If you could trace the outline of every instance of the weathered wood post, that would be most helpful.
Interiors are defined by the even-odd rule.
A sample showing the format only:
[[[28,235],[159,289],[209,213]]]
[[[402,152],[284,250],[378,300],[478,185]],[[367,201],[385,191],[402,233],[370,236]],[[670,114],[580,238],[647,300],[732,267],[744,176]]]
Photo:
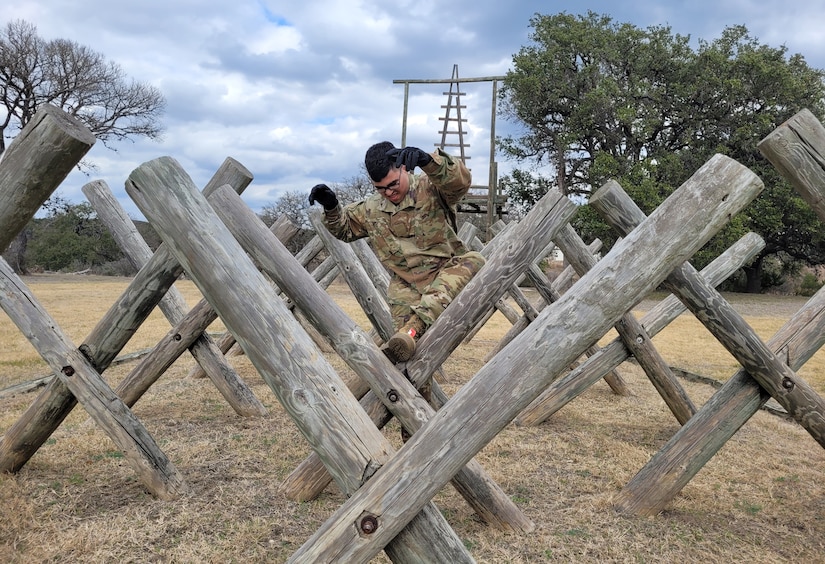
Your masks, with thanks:
[[[205,297],[211,304],[313,448],[319,453],[341,489],[347,494],[352,493],[384,463],[392,451],[390,443],[371,422],[334,370],[320,353],[265,277],[258,270],[220,220],[203,195],[196,190],[191,180],[174,159],[163,157],[143,164],[131,173],[126,183],[127,192],[156,229]],[[405,530],[386,549],[395,561],[472,561],[465,548],[434,505],[428,503]],[[358,521],[358,534],[369,536],[376,517],[364,514]]]
[[[538,307],[539,312],[550,303],[557,300],[552,296],[560,296],[564,288],[568,287],[575,273],[572,265],[568,265],[550,285],[550,294],[546,297],[542,295],[543,301]],[[529,325],[529,321],[525,316],[521,316],[513,327],[511,327],[497,345],[488,353],[484,360],[486,362],[494,356],[507,344]],[[602,245],[602,243],[599,239],[595,239],[588,247],[591,253],[598,252]],[[626,390],[625,393],[619,395],[626,395]]]
[[[360,327],[346,315],[334,301],[289,254],[286,248],[269,235],[258,218],[229,188],[216,191],[209,200],[218,214],[245,249],[301,310],[305,311],[312,324],[329,339],[338,355],[370,386],[366,388],[359,382],[350,387],[357,397],[372,388],[374,395],[407,427],[415,429],[435,413],[429,405],[411,401],[420,397],[405,377],[380,350]],[[471,491],[466,497],[482,518],[500,528],[525,532],[533,530],[533,525],[476,462],[469,465],[454,477],[459,492]]]
[[[166,246],[162,244],[146,265],[138,272],[122,295],[110,308],[78,349],[90,360],[97,371],[101,374],[111,363],[182,272],[181,266],[171,254]],[[70,390],[58,379],[53,379],[21,417],[0,439],[0,471],[17,472],[49,437],[76,405],[76,401]],[[219,186],[228,183],[241,192],[248,186],[252,179],[251,173],[234,159],[228,157],[204,189],[204,193],[209,193]]]
[[[629,358],[631,353],[625,346],[621,337],[617,337],[565,376],[555,381],[514,420],[517,425],[538,425],[578,396],[601,378],[604,373],[618,366]],[[703,269],[701,274],[711,285],[716,286],[726,279],[748,262],[765,246],[764,240],[755,233],[748,233]],[[649,336],[653,337],[688,308],[674,296],[670,295],[649,310],[639,321]]]
[[[5,261],[0,259],[0,305],[21,330],[38,352],[49,365],[56,377],[84,407],[93,419],[124,453],[136,472],[140,480],[153,494],[162,499],[173,499],[186,490],[182,478],[145,428],[129,409],[123,404],[90,363],[71,342],[24,284],[11,270]]]
[[[792,185],[804,200],[810,205],[821,221],[825,221],[825,161],[824,152],[825,148],[825,128],[809,109],[803,109],[788,120],[758,143],[758,149],[771,163]]]
[[[233,409],[241,416],[259,416],[267,414],[267,410],[229,364],[212,338],[203,331],[188,348],[192,355]],[[123,208],[117,201],[106,183],[102,181],[93,181],[83,186],[82,190],[100,218],[112,234],[119,246],[135,268],[139,270],[151,259],[152,252]],[[180,322],[186,315],[188,308],[184,297],[176,287],[172,286],[158,305],[162,312],[173,326]]]
[[[543,273],[535,272],[538,268],[536,264],[532,263],[524,275],[529,277],[544,300],[544,305],[557,301],[561,295],[553,285],[544,284]],[[604,375],[604,380],[615,394],[625,396],[629,394],[626,384],[620,374],[614,369]],[[585,352],[586,357],[592,356],[600,351],[598,345],[592,344]],[[574,233],[571,226],[569,224],[561,229],[557,238],[563,236],[564,233],[569,231]],[[592,258],[592,253],[588,253],[586,247],[578,250],[586,253]],[[513,335],[504,335],[512,339]],[[491,230],[496,231],[495,224]]]
[[[614,502],[618,510],[641,515],[653,515],[659,513],[733,435],[770,397],[743,368],[732,376],[705,404],[691,421],[676,433],[626,486]],[[825,130],[809,110],[802,110],[770,134],[758,144],[759,151],[782,173],[809,204],[821,220],[825,221],[825,174],[822,157],[825,152]],[[792,370],[798,370],[825,342],[825,290],[820,289],[766,344],[782,358]]]
[[[0,161],[0,252],[4,251],[47,199],[95,143],[95,137],[81,122],[54,106],[42,105],[31,120],[11,143]]]
[[[667,363],[654,346],[649,335],[639,321],[630,313],[626,313],[614,327],[628,349],[637,361],[672,413],[680,424],[684,424],[697,411],[693,403],[670,369]],[[569,224],[555,239],[567,259],[580,275],[592,268],[598,261],[588,252],[584,243],[575,232]]]
[[[304,267],[318,254],[323,247],[323,244],[318,237],[313,237],[295,256]],[[280,218],[272,227],[273,231],[280,240],[285,243],[292,235],[288,234],[292,231],[293,224],[289,220],[289,225],[280,222]],[[229,352],[236,343],[234,336],[230,332],[226,332],[218,341],[218,345],[221,351],[225,354]],[[314,273],[316,280],[320,280],[321,277],[328,272],[326,269],[329,265],[326,260],[319,265]],[[198,378],[206,376],[197,364],[190,371],[187,376],[191,378]],[[331,279],[321,286],[325,288],[331,283]],[[240,354],[242,354],[240,347],[236,347]],[[281,229],[282,226],[286,227],[286,231]]]
[[[622,241],[555,303],[547,307],[532,325],[489,362],[440,409],[373,478],[347,500],[291,558],[291,562],[328,561],[366,561],[378,553],[455,472],[480,450],[556,377],[565,371],[590,343],[597,341],[633,304],[656,287],[674,267],[688,259],[734,214],[744,207],[762,188],[762,183],[751,171],[727,157],[716,155],[669,197],[644,224]],[[375,531],[367,538],[359,536],[353,526],[363,514],[378,515]],[[480,280],[481,271],[461,293],[473,296],[473,282]],[[435,323],[444,321],[453,303]]]
[[[825,446],[825,402],[807,382],[797,375],[770,350],[741,316],[719,293],[703,279],[689,263],[685,263],[674,270],[665,281],[665,286],[685,303],[687,307],[763,388],[781,404],[793,418],[805,428],[820,445]],[[600,190],[596,202],[591,198],[591,204],[615,228],[626,234],[644,219],[644,214],[621,188],[617,183],[607,183],[608,190]]]

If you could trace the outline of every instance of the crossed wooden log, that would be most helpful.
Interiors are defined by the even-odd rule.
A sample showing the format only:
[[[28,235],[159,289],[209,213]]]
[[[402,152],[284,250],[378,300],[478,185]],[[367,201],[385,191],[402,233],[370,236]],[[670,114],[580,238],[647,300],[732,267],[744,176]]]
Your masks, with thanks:
[[[238,242],[170,158],[159,159],[136,169],[127,183],[127,191],[163,237],[174,248],[182,264],[298,424],[344,492],[352,496],[337,513],[336,524],[321,528],[295,555],[296,561],[366,560],[386,546],[402,550],[397,535],[416,522],[436,491],[452,478],[505,425],[552,380],[553,369],[560,373],[597,339],[636,302],[697,249],[734,213],[757,195],[762,183],[748,170],[725,157],[716,156],[667,201],[647,223],[649,229],[662,230],[674,208],[694,215],[687,222],[691,227],[667,237],[651,237],[640,227],[641,235],[630,235],[620,244],[489,363],[465,387],[419,429],[397,455],[388,459],[386,441],[362,409],[351,407],[357,401],[299,332],[292,317],[277,312],[277,300],[268,299],[259,269],[237,258],[243,255]],[[522,272],[484,267],[422,338],[420,351],[407,365],[407,379],[378,354],[369,364],[371,370],[384,364],[383,379],[370,382],[374,394],[406,425],[420,423],[429,408],[414,388],[424,384],[442,360],[437,350],[451,351],[475,324],[472,312],[484,312],[476,304],[493,302]],[[525,265],[549,242],[516,235],[517,245],[502,245],[497,251],[506,255],[525,254]],[[554,211],[544,232],[551,238],[571,217],[567,199],[552,193]],[[223,291],[230,276],[245,283],[232,296]],[[398,398],[408,398],[417,408],[405,413]],[[587,287],[592,294],[578,295],[576,287]],[[531,253],[524,252],[525,242],[536,243]],[[358,354],[371,350],[365,338]],[[592,295],[595,288],[601,289],[608,297]],[[525,221],[524,226],[536,226],[542,222]],[[363,445],[353,453],[347,445]],[[494,259],[489,264],[508,264]],[[432,529],[427,536],[432,547]],[[549,349],[542,342],[555,343]]]
[[[240,415],[261,414],[262,407],[221,356],[225,349],[205,337],[206,320],[219,315],[313,448],[327,481],[333,479],[349,498],[290,559],[295,562],[365,561],[384,549],[393,561],[473,561],[430,499],[450,480],[488,523],[526,532],[534,526],[472,459],[511,420],[533,412],[544,418],[633,353],[683,426],[619,496],[616,507],[628,511],[656,513],[771,394],[821,443],[825,445],[825,402],[791,371],[823,345],[822,291],[766,346],[712,287],[759,245],[752,237],[700,277],[685,261],[763,188],[760,181],[742,165],[717,154],[646,219],[612,182],[602,187],[590,201],[627,236],[597,263],[567,223],[574,208],[560,193],[551,192],[491,251],[487,264],[421,339],[416,356],[402,368],[391,364],[368,336],[335,305],[317,282],[237,196],[252,179],[247,170],[229,159],[201,193],[175,161],[165,156],[138,167],[127,180],[127,191],[165,241],[153,256],[138,244],[129,254],[144,267],[80,347],[74,347],[5,263],[0,264],[0,303],[45,358],[57,376],[0,442],[0,470],[19,470],[79,401],[126,454],[144,483],[159,497],[172,498],[185,489],[180,476],[124,402],[125,390],[112,391],[100,376],[152,309],[160,303],[175,326],[165,339],[168,349],[149,373],[160,374],[166,361],[188,349]],[[24,129],[0,165],[0,248],[7,245],[95,140],[81,126],[50,108],[37,117],[39,127]],[[648,341],[679,307],[674,297],[636,323],[626,312],[663,281],[745,367],[697,412]],[[525,325],[449,402],[436,385],[436,411],[416,392],[526,271],[546,297],[543,308],[525,312]],[[802,112],[759,146],[822,216],[823,159],[810,147],[825,147],[825,133],[812,115]],[[322,243],[337,257],[334,265],[358,291],[356,296],[382,338],[387,336],[388,316],[379,290],[380,272],[364,249],[329,240]],[[562,295],[531,268],[534,260],[553,240],[576,262],[581,279]],[[360,377],[346,383],[335,373],[289,308],[294,304]],[[199,317],[184,313],[176,297],[163,298],[184,269],[205,296]],[[396,454],[378,429],[393,415],[415,435]],[[572,371],[568,368],[612,326],[621,327],[617,341],[596,351]],[[62,150],[36,154],[29,149],[45,140]],[[152,377],[141,376],[142,386],[151,385]],[[727,424],[712,428],[721,416]]]

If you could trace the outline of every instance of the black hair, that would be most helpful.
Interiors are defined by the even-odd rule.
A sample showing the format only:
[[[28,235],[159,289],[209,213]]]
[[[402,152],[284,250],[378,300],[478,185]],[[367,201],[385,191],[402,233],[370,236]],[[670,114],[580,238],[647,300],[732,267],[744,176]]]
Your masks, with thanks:
[[[394,166],[394,162],[386,155],[387,151],[393,149],[394,145],[388,141],[383,141],[373,145],[366,151],[365,158],[365,164],[367,172],[371,179],[376,182],[386,177],[390,170]]]

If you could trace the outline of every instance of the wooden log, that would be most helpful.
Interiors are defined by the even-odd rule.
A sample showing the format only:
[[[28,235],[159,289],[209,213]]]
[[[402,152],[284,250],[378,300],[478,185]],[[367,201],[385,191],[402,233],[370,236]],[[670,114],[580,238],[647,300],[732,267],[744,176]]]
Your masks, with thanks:
[[[150,260],[133,278],[126,290],[105,314],[79,348],[99,373],[103,373],[183,271],[180,265],[165,245],[161,244]],[[49,437],[76,405],[74,397],[60,379],[53,379],[16,423],[0,439],[0,472],[17,472]],[[252,174],[234,159],[228,157],[204,189],[204,193],[209,193],[222,184],[230,184],[241,193],[252,180]]]
[[[120,400],[90,363],[78,350],[4,260],[0,259],[0,305],[47,363],[59,380],[83,406],[94,420],[124,454],[136,472],[141,483],[154,495],[165,500],[174,499],[186,490],[182,478],[142,424]]]
[[[550,191],[534,206],[518,227],[505,237],[497,245],[497,252],[492,253],[487,262],[471,281],[483,280],[475,283],[479,288],[468,295],[466,286],[456,297],[419,341],[416,353],[406,367],[407,373],[417,388],[426,384],[452,351],[490,308],[490,304],[495,302],[527,267],[537,251],[549,242],[553,233],[576,212],[574,205],[557,191]],[[303,496],[315,496],[327,485],[317,481],[313,484],[301,483]],[[372,392],[360,399],[367,412],[375,412],[369,403],[381,402]],[[442,403],[447,400],[438,394],[438,386],[432,385],[434,396]],[[412,367],[417,357],[428,358],[428,362],[419,364],[417,369]],[[428,342],[439,343],[435,348],[427,349]],[[380,428],[389,418],[379,421],[373,420]],[[307,476],[317,476],[318,472],[307,472]],[[317,491],[309,491],[310,486],[319,487]],[[299,468],[305,470],[310,466],[302,464]],[[414,432],[418,426],[407,430]],[[292,485],[299,482],[296,478]]]
[[[758,149],[791,184],[797,192],[812,208],[821,221],[825,221],[825,191],[822,187],[825,183],[825,157],[822,152],[825,147],[825,128],[810,110],[803,109],[777,128],[757,144]]]
[[[339,271],[346,281],[356,299],[369,320],[386,342],[394,332],[392,316],[385,300],[370,280],[365,268],[351,247],[346,243],[335,238],[323,225],[322,214],[319,210],[312,210],[308,215],[317,235],[321,238],[327,251],[335,260]]]
[[[654,515],[660,512],[733,435],[770,397],[742,368],[701,408],[694,418],[670,439],[666,444],[625,487],[613,502],[621,512],[643,515]],[[758,143],[759,150],[792,185],[809,204],[821,220],[825,220],[825,174],[822,157],[825,152],[825,130],[809,110],[802,110]],[[821,288],[768,342],[768,346],[782,358],[792,370],[798,370],[825,342],[825,292]]]
[[[372,423],[326,359],[322,356],[267,280],[257,269],[179,164],[168,156],[142,164],[131,173],[126,183],[126,190],[158,232],[223,321],[313,448],[320,453],[342,491],[352,493],[381,466],[392,451],[390,443]],[[415,522],[393,541],[388,551],[394,561],[471,561],[469,553],[431,502],[415,518]],[[359,521],[360,534],[369,534],[374,518],[363,516]]]
[[[95,136],[78,120],[52,105],[41,105],[31,120],[12,141],[0,159],[0,252],[4,251],[31,219],[37,211],[95,143]]]
[[[229,364],[212,338],[204,332],[200,332],[187,348],[235,412],[242,416],[261,416],[266,414],[267,410]],[[82,186],[83,192],[124,253],[136,269],[142,268],[151,258],[152,252],[123,208],[119,204],[106,183],[102,181],[94,181]],[[188,308],[185,298],[176,287],[172,286],[158,304],[162,312],[173,326],[179,323],[185,318]],[[147,357],[148,362],[153,362],[154,352]],[[126,402],[130,406],[134,404]]]
[[[665,285],[673,294],[680,298],[695,316],[737,360],[748,373],[821,445],[825,447],[825,402],[807,382],[799,376],[771,351],[735,309],[712,286],[708,285],[688,262],[676,269],[666,278]],[[628,232],[644,219],[644,214],[624,192],[618,184],[609,182],[608,190],[599,190],[599,197],[590,203],[612,226],[622,232]]]
[[[307,316],[315,327],[327,337],[343,360],[371,387],[375,396],[382,399],[384,406],[396,416],[406,428],[415,429],[436,413],[421,397],[406,378],[373,342],[366,332],[347,316],[334,301],[291,256],[285,247],[267,233],[262,223],[229,188],[217,192],[209,199],[217,213],[246,250],[256,261],[261,269],[270,276]],[[527,532],[533,530],[533,524],[483,470],[479,463],[468,465],[453,478],[457,488],[484,519],[502,528]],[[366,393],[366,388],[357,391]]]
[[[529,277],[534,286],[543,298],[544,302],[532,315],[528,315],[526,310],[521,322],[515,325],[513,333],[506,334],[501,344],[495,350],[488,353],[487,360],[503,347],[516,335],[530,324],[543,306],[559,299],[560,293],[550,285],[545,284],[536,262],[546,256],[554,247],[556,243],[551,243],[538,253],[536,259],[528,268],[523,277]],[[629,394],[627,386],[618,371],[613,370],[604,375],[604,380],[615,394],[625,396]],[[501,220],[490,228],[495,233],[501,233],[508,227]],[[598,345],[591,345],[584,354],[589,357],[599,351]]]
[[[624,344],[622,338],[618,337],[565,376],[555,381],[515,419],[515,423],[522,426],[537,425],[544,421],[600,379],[604,373],[618,366],[629,358],[631,354]],[[755,233],[748,233],[703,269],[701,274],[711,285],[716,286],[750,261],[765,245],[764,240]],[[649,336],[653,337],[688,308],[674,296],[670,295],[644,314],[640,321]]]
[[[121,381],[116,390],[128,405],[133,405],[164,372],[205,332],[207,327],[217,319],[217,313],[209,302],[204,298],[197,303],[156,345],[151,355],[145,358]],[[288,228],[275,230],[275,237],[282,237],[286,240],[295,232]],[[231,336],[231,331],[226,333]]]
[[[323,247],[323,244],[318,237],[313,237],[299,252],[296,256],[301,264],[305,266],[318,254]],[[230,332],[226,332],[218,341],[218,345],[221,351],[225,354],[229,353],[236,343],[234,336]],[[197,365],[189,373],[186,377],[195,378],[199,378],[205,376]],[[277,237],[281,240],[286,242],[287,233],[283,233],[276,227],[275,232]],[[240,354],[244,352],[238,347],[236,347]]]
[[[529,325],[529,321],[525,318],[520,318],[518,322],[512,327],[492,350],[487,355],[483,362],[487,362],[514,338]],[[555,280],[551,282],[551,289],[554,294],[559,295],[567,288],[575,273],[572,266],[568,265],[563,271]],[[601,249],[602,243],[600,240],[596,239],[587,247],[594,253]],[[538,309],[540,311],[548,304],[555,300],[545,298],[544,302],[539,304]],[[627,392],[623,393],[615,392],[620,395],[626,395]]]
[[[751,171],[725,156],[716,155],[679,188],[640,227],[616,246],[555,303],[548,306],[531,326],[486,365],[439,410],[373,478],[354,494],[291,557],[289,562],[330,561],[366,561],[373,557],[466,461],[480,450],[556,377],[567,369],[589,344],[601,338],[639,298],[654,289],[675,266],[690,258],[731,216],[748,204],[762,188],[762,183]],[[359,536],[353,525],[364,514],[378,515],[376,531],[367,538]],[[481,271],[460,295],[472,289],[473,281],[486,282]],[[435,323],[446,320],[454,301]]]
[[[679,383],[667,363],[654,346],[651,339],[640,322],[630,313],[626,313],[614,327],[627,348],[637,361],[679,423],[683,424],[695,414],[696,408],[684,389]],[[580,275],[592,268],[598,262],[588,251],[584,243],[569,225],[557,235],[556,241],[567,259]]]

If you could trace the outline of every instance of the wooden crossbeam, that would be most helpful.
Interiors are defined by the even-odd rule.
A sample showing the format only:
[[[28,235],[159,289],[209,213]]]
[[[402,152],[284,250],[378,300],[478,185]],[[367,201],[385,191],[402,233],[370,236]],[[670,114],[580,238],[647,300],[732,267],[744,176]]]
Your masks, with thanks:
[[[173,284],[183,272],[181,265],[170,252],[166,245],[161,244],[150,260],[133,278],[126,290],[110,308],[78,348],[99,374],[104,372]],[[10,427],[0,441],[0,471],[17,472],[52,434],[76,405],[76,400],[71,390],[59,379],[54,378],[16,423]],[[233,159],[228,157],[204,189],[207,194],[220,185],[229,184],[239,192],[243,191],[253,179],[250,172]]]
[[[359,489],[292,555],[290,562],[317,561],[367,561],[380,551],[454,473],[491,440],[505,426],[556,377],[564,372],[589,344],[598,340],[642,297],[654,289],[675,266],[685,261],[761,191],[763,184],[751,171],[727,157],[717,155],[680,187],[632,234],[621,241],[558,301],[547,307],[533,325],[488,363],[441,408],[374,477]],[[376,515],[380,507],[376,530],[367,538],[359,537],[353,524],[365,513]],[[494,282],[483,277],[483,268],[459,295],[473,300],[483,284]],[[461,321],[446,318],[455,300],[435,322],[461,327]],[[530,244],[528,239],[519,239],[519,244]],[[672,222],[675,213],[683,220]],[[429,337],[435,325],[421,339]]]
[[[126,191],[159,233],[204,296],[212,305],[258,371],[316,452],[320,453],[340,488],[348,495],[353,492],[381,466],[393,450],[389,442],[373,424],[339,376],[317,348],[264,276],[253,263],[179,164],[171,158],[163,157],[143,164],[131,173],[126,183]],[[391,542],[387,552],[418,556],[422,561],[472,561],[466,549],[433,504],[422,504],[413,523]],[[370,535],[375,519],[374,515],[363,515],[358,522],[359,534]],[[408,383],[410,397],[419,395]]]
[[[630,358],[631,353],[625,346],[621,337],[617,337],[565,376],[555,381],[515,419],[515,423],[521,425],[538,425],[577,397],[605,374]],[[764,240],[755,233],[748,233],[703,269],[701,273],[710,285],[717,286],[751,260],[765,245]],[[687,309],[675,296],[670,295],[652,308],[639,320],[648,335],[652,338]]]

